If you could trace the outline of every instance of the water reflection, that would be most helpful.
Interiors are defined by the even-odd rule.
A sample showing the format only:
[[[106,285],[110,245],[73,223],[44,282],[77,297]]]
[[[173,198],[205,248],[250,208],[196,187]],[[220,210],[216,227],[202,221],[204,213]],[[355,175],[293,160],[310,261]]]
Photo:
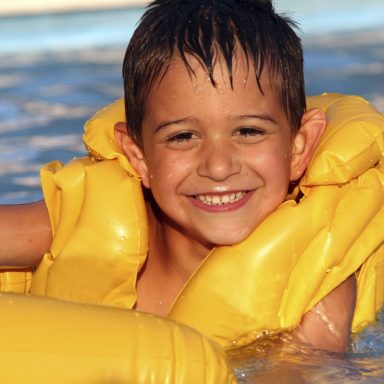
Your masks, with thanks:
[[[260,383],[267,384],[302,383],[325,384],[363,384],[384,383],[384,312],[381,312],[377,323],[370,326],[364,331],[354,336],[351,341],[350,352],[346,353],[333,353],[315,350],[303,345],[288,343],[285,338],[276,337],[262,340],[248,347],[231,352],[229,356],[236,375],[240,384]]]
[[[356,383],[354,384],[383,383],[384,371],[383,365],[384,361],[383,357],[379,356],[372,357],[366,355],[359,357],[313,350],[306,352],[301,351],[280,353],[272,351],[263,355],[254,355],[247,358],[239,358],[233,361],[234,367],[239,383],[246,384],[254,383],[261,384],[293,384],[297,383],[330,384]]]

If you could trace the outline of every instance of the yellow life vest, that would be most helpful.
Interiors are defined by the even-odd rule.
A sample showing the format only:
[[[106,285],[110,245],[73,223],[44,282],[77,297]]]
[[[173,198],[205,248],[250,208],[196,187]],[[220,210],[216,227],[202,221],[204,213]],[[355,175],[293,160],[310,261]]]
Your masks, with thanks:
[[[247,342],[262,333],[291,329],[298,325],[303,315],[349,276],[358,271],[358,294],[353,326],[354,332],[374,320],[376,311],[382,306],[384,291],[384,261],[383,246],[384,208],[383,141],[384,117],[360,97],[326,94],[308,99],[309,107],[321,107],[327,115],[328,125],[299,188],[304,195],[298,203],[289,199],[258,226],[250,237],[238,245],[215,248],[183,289],[173,306],[168,317],[189,325],[227,347],[235,343]],[[147,250],[147,225],[140,183],[123,153],[114,141],[114,124],[124,119],[123,101],[121,100],[99,113],[86,124],[84,140],[90,154],[88,158],[75,160],[65,167],[58,163],[51,163],[42,170],[43,188],[52,223],[54,238],[50,252],[44,258],[32,282],[31,293],[76,301],[102,303],[131,308],[136,298],[135,282],[137,274],[145,259]]]
[[[384,117],[360,97],[325,94],[308,98],[309,107],[320,107],[326,112],[328,124],[307,171],[295,193],[254,230],[248,239],[237,245],[215,248],[188,282],[171,308],[168,318],[189,325],[220,344],[225,348],[246,344],[267,333],[274,333],[294,328],[300,323],[302,316],[350,275],[356,272],[358,285],[357,305],[353,321],[353,330],[357,331],[375,318],[376,311],[382,306],[384,297],[384,249],[383,245],[384,193],[383,155],[384,151]],[[140,183],[134,171],[114,139],[114,124],[125,118],[122,100],[97,113],[86,125],[84,139],[90,155],[86,158],[78,159],[63,167],[58,161],[48,164],[41,172],[44,195],[48,208],[54,237],[51,248],[34,274],[30,291],[33,294],[89,303],[100,303],[131,309],[136,299],[136,278],[147,254],[147,224]],[[294,200],[299,192],[304,195],[298,203]]]

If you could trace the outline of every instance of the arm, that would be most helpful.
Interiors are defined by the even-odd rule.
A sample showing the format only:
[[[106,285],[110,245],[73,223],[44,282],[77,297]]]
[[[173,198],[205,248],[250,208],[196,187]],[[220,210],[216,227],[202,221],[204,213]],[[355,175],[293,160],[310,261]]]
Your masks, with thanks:
[[[34,266],[39,263],[43,255],[49,248],[52,238],[48,213],[44,201],[20,205],[8,205],[0,206],[0,266]]]
[[[298,329],[298,337],[315,348],[336,352],[343,352],[347,350],[352,321],[355,308],[357,287],[356,286],[356,277],[352,275],[332,291],[318,304],[310,311],[305,314]]]

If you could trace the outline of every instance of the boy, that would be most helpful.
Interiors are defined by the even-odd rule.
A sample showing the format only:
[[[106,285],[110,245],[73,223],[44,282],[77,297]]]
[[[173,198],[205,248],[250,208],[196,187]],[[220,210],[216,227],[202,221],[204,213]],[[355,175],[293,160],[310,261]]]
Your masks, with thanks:
[[[306,111],[303,75],[303,59],[300,41],[293,30],[294,23],[275,14],[270,1],[156,0],[149,6],[128,47],[123,67],[127,123],[116,123],[116,139],[147,190],[147,211],[149,227],[149,251],[147,261],[137,277],[137,300],[134,309],[164,316],[189,278],[198,268],[213,247],[236,244],[246,239],[286,198],[290,183],[295,183],[304,173],[326,124],[324,113],[316,109]],[[356,299],[356,278],[352,275],[322,299],[321,306],[305,314],[297,331],[298,337],[314,347],[337,351],[346,351]],[[41,202],[25,207],[5,207],[2,216],[7,229],[1,231],[7,242],[0,241],[3,265],[36,265],[51,242],[47,211]]]

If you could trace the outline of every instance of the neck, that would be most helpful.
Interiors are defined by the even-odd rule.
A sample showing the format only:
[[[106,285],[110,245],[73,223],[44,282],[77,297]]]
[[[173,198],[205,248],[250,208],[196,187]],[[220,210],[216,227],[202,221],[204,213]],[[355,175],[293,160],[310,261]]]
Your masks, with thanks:
[[[164,220],[162,223],[157,223],[156,237],[154,242],[158,248],[159,261],[163,264],[164,268],[170,272],[172,271],[180,275],[184,275],[188,279],[193,274],[210,251],[211,247],[203,245],[192,238]]]
[[[168,313],[174,301],[192,275],[198,268],[209,252],[211,248],[209,245],[204,245],[196,241],[178,228],[165,217],[154,212],[151,206],[147,208],[149,223],[149,252],[146,264],[140,274],[137,286],[137,293],[138,297],[137,302],[136,309],[164,316]]]

